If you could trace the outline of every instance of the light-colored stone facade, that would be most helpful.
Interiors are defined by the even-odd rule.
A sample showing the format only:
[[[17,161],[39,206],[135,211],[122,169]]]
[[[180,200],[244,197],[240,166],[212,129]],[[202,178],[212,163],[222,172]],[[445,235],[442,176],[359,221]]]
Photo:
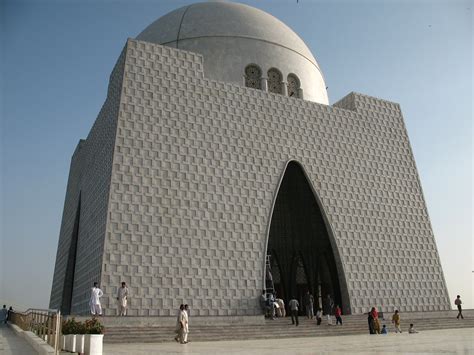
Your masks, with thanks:
[[[110,76],[107,98],[86,140],[81,140],[77,146],[72,158],[63,213],[50,301],[50,307],[59,308],[62,303],[67,261],[74,256],[69,254],[75,220],[80,198],[81,207],[74,280],[71,304],[74,313],[84,313],[89,307],[88,303],[93,280],[100,280],[102,268],[104,245],[108,214],[108,202],[111,182],[112,162],[116,132],[125,60],[125,51],[120,56],[115,67]]]
[[[397,308],[404,311],[449,310],[449,300],[437,250],[403,118],[398,104],[354,93],[329,106],[204,78],[202,57],[198,54],[136,40],[129,40],[112,74],[108,98],[89,136],[73,157],[66,198],[50,307],[60,308],[63,277],[73,216],[77,208],[77,197],[80,190],[82,200],[72,314],[87,314],[89,291],[93,281],[99,281],[105,293],[103,304],[107,314],[115,314],[115,295],[121,281],[127,281],[131,295],[129,315],[156,316],[173,316],[181,303],[188,303],[196,316],[259,315],[258,297],[264,284],[265,255],[272,208],[286,164],[293,159],[302,165],[325,213],[338,266],[346,312],[363,313],[376,304],[384,312]]]

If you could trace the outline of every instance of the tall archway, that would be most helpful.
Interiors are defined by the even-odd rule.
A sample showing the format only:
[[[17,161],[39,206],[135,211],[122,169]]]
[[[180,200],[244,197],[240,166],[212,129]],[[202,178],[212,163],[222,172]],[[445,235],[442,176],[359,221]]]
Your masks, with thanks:
[[[315,306],[322,306],[327,294],[331,295],[335,302],[341,306],[345,313],[350,313],[349,299],[343,270],[339,258],[339,253],[328,222],[318,197],[312,187],[301,165],[295,161],[290,161],[286,167],[275,198],[268,234],[267,249],[278,256],[278,265],[280,274],[284,276],[281,287],[288,300],[292,297],[301,298],[303,292],[310,291],[315,297]]]

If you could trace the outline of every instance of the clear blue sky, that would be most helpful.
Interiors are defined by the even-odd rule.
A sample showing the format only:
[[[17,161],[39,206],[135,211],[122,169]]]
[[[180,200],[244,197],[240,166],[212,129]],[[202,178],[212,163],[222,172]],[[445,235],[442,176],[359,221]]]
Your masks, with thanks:
[[[0,49],[1,95],[1,187],[0,302],[22,306],[44,307],[48,305],[66,186],[71,155],[79,139],[86,137],[105,99],[108,77],[127,38],[134,37],[155,19],[191,1],[6,1],[0,2],[1,45]],[[324,73],[331,103],[354,91],[397,102],[401,105],[424,191],[451,299],[460,293],[466,306],[473,308],[472,178],[473,48],[472,2],[457,0],[392,0],[340,1],[280,0],[276,1],[241,1],[270,13],[284,22],[303,38],[315,55]]]

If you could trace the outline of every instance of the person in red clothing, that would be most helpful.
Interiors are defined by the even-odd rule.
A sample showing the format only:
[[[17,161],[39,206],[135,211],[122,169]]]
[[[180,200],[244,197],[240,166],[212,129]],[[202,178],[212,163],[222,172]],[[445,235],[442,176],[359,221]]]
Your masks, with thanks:
[[[342,311],[339,305],[337,305],[335,309],[335,314],[336,322],[336,326],[339,322],[340,325],[342,325],[342,321],[341,314],[342,316]]]
[[[380,323],[378,317],[378,312],[375,307],[372,307],[371,311],[371,315],[373,319],[374,326],[374,330],[376,334],[380,334]]]

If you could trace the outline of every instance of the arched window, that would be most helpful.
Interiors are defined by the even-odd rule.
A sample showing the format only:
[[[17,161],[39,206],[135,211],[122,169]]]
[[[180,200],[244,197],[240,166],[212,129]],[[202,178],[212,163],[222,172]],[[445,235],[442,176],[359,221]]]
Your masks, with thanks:
[[[253,64],[249,65],[245,68],[245,86],[248,87],[257,89],[261,89],[261,83],[262,73],[259,67]]]
[[[268,91],[273,93],[282,94],[282,74],[277,69],[273,68],[272,68],[268,71]]]
[[[299,80],[296,75],[292,74],[289,74],[287,78],[287,84],[288,92],[288,96],[291,97],[299,98],[300,81]]]

